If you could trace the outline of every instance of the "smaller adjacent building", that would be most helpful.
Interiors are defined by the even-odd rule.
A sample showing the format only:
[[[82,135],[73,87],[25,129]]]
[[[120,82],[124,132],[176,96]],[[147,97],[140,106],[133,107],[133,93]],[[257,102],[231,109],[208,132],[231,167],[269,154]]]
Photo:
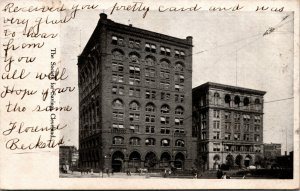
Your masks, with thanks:
[[[199,163],[198,168],[207,169],[216,169],[222,166],[229,168],[235,168],[247,167],[251,165],[259,165],[263,158],[263,97],[266,92],[258,90],[215,83],[208,82],[193,89],[193,132],[198,135],[198,146],[197,150]]]
[[[267,159],[274,159],[279,156],[281,156],[281,144],[275,143],[265,143],[264,146],[264,157]]]
[[[73,167],[77,167],[78,165],[79,154],[77,148],[74,146],[60,146],[59,149],[59,161],[60,167],[64,166]]]

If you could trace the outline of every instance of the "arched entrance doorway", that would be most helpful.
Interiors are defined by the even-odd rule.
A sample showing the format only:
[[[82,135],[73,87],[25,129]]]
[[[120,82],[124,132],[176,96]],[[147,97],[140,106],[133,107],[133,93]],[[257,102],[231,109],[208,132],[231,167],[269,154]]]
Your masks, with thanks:
[[[227,155],[226,160],[226,164],[229,169],[233,167],[234,165],[234,157],[231,155]]]
[[[244,164],[247,168],[248,167],[252,164],[252,157],[249,155],[247,155],[244,160]]]
[[[116,151],[112,156],[112,168],[113,172],[121,172],[122,170],[124,158],[124,154],[120,151]]]
[[[183,169],[184,167],[184,162],[185,158],[183,154],[180,152],[176,154],[175,157],[174,166],[178,169]]]
[[[133,151],[129,156],[129,160],[128,167],[131,168],[135,168],[137,169],[141,167],[141,156],[139,152],[135,151]]]
[[[218,170],[219,168],[219,166],[220,156],[216,154],[213,158],[214,164],[213,163],[213,168],[214,170]]]
[[[155,153],[151,152],[148,152],[145,157],[145,166],[150,168],[154,168],[155,166],[158,162],[157,158]]]
[[[171,157],[169,153],[167,152],[165,152],[161,154],[160,161],[160,167],[169,167],[171,159]]]
[[[242,166],[243,157],[240,155],[238,155],[235,160],[236,166],[237,164],[240,169]]]

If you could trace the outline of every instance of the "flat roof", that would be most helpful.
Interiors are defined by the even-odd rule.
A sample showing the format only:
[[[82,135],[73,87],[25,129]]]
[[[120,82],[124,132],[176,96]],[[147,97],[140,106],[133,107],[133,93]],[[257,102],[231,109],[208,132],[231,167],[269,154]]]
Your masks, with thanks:
[[[265,95],[266,91],[257,90],[248,88],[241,87],[229,85],[217,83],[212,82],[208,82],[192,89],[194,90],[191,91],[195,92],[200,91],[204,89],[213,88],[221,89],[236,92],[242,92],[256,94],[261,95]]]

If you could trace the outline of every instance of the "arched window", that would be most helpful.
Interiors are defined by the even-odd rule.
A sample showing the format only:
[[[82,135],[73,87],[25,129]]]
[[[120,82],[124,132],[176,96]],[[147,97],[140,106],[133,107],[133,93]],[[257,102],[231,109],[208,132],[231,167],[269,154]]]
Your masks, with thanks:
[[[146,65],[150,66],[154,66],[156,60],[155,57],[154,57],[150,55],[146,56],[145,59]]]
[[[260,99],[258,98],[255,99],[255,104],[260,104]]]
[[[179,106],[177,106],[175,110],[175,114],[182,115],[183,115],[184,111],[183,107]]]
[[[129,105],[130,110],[135,111],[139,111],[140,110],[140,106],[139,105],[136,101],[132,101]]]
[[[216,105],[220,105],[220,97],[219,93],[215,92],[217,93],[214,93],[214,97],[213,104]]]
[[[259,98],[256,98],[254,102],[255,104],[255,109],[258,110],[260,109],[260,105],[261,103]]]
[[[139,54],[135,52],[131,52],[129,55],[129,58],[131,62],[135,63],[139,63],[140,55]]]
[[[219,161],[220,160],[220,156],[218,155],[214,155],[213,160],[215,161]]]
[[[175,146],[178,147],[184,147],[185,145],[185,144],[184,140],[181,140],[179,139],[175,141]]]
[[[227,94],[225,95],[225,99],[224,99],[226,104],[229,104],[230,105],[231,100],[231,96]]]
[[[153,138],[147,138],[145,141],[145,145],[148,145],[146,146],[151,145],[155,145],[155,139]]]
[[[145,109],[147,112],[155,112],[155,105],[152,103],[147,103]]]
[[[161,113],[169,113],[170,112],[170,108],[167,104],[163,104],[165,105],[162,105],[161,109]]]
[[[170,146],[170,140],[168,139],[162,139],[161,142],[161,146]]]
[[[123,101],[119,99],[117,99],[113,101],[113,109],[123,109],[124,108]]]
[[[130,137],[129,144],[134,146],[135,144],[135,146],[140,145],[140,138],[136,137],[132,137],[131,139]]]
[[[181,62],[176,62],[175,65],[175,71],[183,71],[184,69],[184,64]]]
[[[235,96],[234,101],[235,105],[239,106],[240,102],[240,97],[239,96]]]
[[[244,106],[248,106],[250,102],[248,97],[245,97],[243,102],[244,104]]]
[[[124,144],[124,138],[119,136],[115,136],[114,138],[113,136],[113,144],[116,145]]]
[[[125,53],[121,50],[119,49],[115,49],[112,51],[112,55],[113,59],[118,60],[123,60],[124,54]]]
[[[170,61],[166,59],[162,59],[161,61],[160,59],[160,67],[164,69],[170,69]]]

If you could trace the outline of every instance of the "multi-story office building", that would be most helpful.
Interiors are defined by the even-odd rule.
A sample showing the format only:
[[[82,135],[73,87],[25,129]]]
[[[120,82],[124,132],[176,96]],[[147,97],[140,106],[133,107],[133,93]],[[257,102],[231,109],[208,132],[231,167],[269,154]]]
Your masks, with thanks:
[[[196,137],[192,139],[192,87],[192,57],[192,37],[188,36],[185,40],[177,38],[117,23],[107,18],[107,14],[101,13],[98,24],[78,60],[79,96],[79,113],[80,117],[79,134],[80,163],[82,167],[92,168],[108,168],[116,172],[125,170],[129,168],[143,168],[162,169],[168,167],[175,167],[179,169],[191,168],[196,157],[195,151]]]
[[[218,168],[223,164],[230,167],[238,166],[239,167],[253,165],[261,160],[263,152],[263,97],[266,92],[244,88],[208,82],[193,89],[193,129],[198,132],[198,159],[202,161],[205,169],[214,169]]]
[[[266,157],[268,159],[274,159],[278,156],[281,156],[281,144],[275,143],[265,143],[264,146],[264,157]]]

